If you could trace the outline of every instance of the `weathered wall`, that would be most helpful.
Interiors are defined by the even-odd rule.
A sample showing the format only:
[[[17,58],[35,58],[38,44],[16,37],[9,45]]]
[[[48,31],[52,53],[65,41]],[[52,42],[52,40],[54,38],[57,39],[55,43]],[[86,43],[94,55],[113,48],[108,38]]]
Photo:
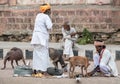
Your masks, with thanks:
[[[118,42],[120,42],[120,8],[119,3],[118,5],[119,0],[116,0],[115,4],[117,4],[117,6],[105,5],[100,6],[98,5],[81,5],[77,4],[67,5],[52,5],[52,12],[51,17],[54,24],[53,26],[53,30],[51,33],[51,41],[57,42],[61,40],[62,36],[61,35],[61,27],[62,23],[66,20],[69,20],[73,27],[75,27],[78,31],[82,32],[84,28],[86,28],[91,32],[93,32],[95,40],[96,38],[100,38],[104,40],[109,43]],[[34,27],[34,22],[36,14],[39,12],[39,6],[37,5],[27,5],[21,6],[17,5],[19,6],[1,6],[0,9],[0,41],[30,41],[32,32]],[[14,5],[15,5],[16,2],[8,2]],[[3,3],[7,3],[7,1],[8,0],[5,0],[6,2]],[[15,0],[11,0],[13,1]]]
[[[61,26],[64,21],[69,20],[73,28],[74,26],[78,32],[79,31],[82,32],[84,28],[86,28],[91,32],[93,32],[94,38],[95,39],[102,39],[108,43],[114,43],[112,42],[116,43],[116,42],[120,43],[120,8],[108,6],[102,5],[104,6],[85,6],[73,5],[75,6],[71,5],[73,6],[58,6],[55,8],[53,8],[52,17],[53,23],[55,23],[54,26],[53,32],[59,34],[57,33],[61,33]],[[59,38],[61,38],[62,37],[58,37],[58,35],[55,36]]]
[[[15,5],[25,5],[38,4],[48,3],[53,4],[109,4],[113,1],[115,0],[0,0],[0,4],[4,4]],[[116,0],[118,1],[120,0]],[[117,3],[118,5],[118,2]]]
[[[120,6],[120,0],[0,0],[0,5],[16,6],[17,5],[29,5],[40,4],[47,3],[54,4],[58,4],[56,5],[61,4],[61,5],[64,4],[95,4],[99,5],[106,4],[110,4],[116,6]]]

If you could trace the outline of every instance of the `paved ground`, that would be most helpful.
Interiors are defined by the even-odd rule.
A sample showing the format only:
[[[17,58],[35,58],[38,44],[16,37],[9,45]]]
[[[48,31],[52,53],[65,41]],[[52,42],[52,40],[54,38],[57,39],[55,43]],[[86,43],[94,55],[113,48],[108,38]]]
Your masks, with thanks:
[[[11,67],[10,62],[7,62],[7,68],[4,70],[0,70],[0,84],[35,84],[33,83],[38,84],[74,84],[76,83],[75,79],[65,78],[55,78],[51,77],[47,78],[43,78],[27,77],[13,77],[13,69]],[[82,77],[81,80],[81,84],[108,84],[106,83],[113,84],[120,84],[120,77],[115,77],[117,78],[113,77],[108,77],[110,78],[104,77],[91,77],[85,78],[87,77]],[[91,65],[89,66],[88,71],[92,71],[91,70],[93,67],[93,63],[91,60]],[[116,61],[119,72],[120,72],[120,65],[119,67],[120,61]],[[3,66],[3,60],[0,60],[0,68],[4,67]],[[30,61],[30,62],[32,66],[32,60],[27,60],[25,61]],[[22,61],[19,61],[20,65],[23,65]],[[78,69],[80,68],[76,68],[77,73],[78,71]]]
[[[52,78],[54,77],[46,78],[42,78],[26,77],[13,77],[13,69],[11,67],[10,62],[7,62],[7,68],[4,70],[0,70],[0,84],[35,84],[33,83],[38,84],[76,84],[76,83],[75,79],[65,78]],[[104,77],[91,77],[85,78],[87,77],[82,77],[81,80],[80,84],[109,84],[107,83],[112,84],[120,84],[120,77],[108,77],[110,78]],[[10,48],[14,46],[19,46],[21,48],[31,48],[28,43],[24,43],[24,45],[20,43],[2,43],[4,42],[0,43],[0,48],[2,48],[6,49]],[[117,66],[118,68],[119,73],[120,71],[120,61],[116,61]],[[91,65],[89,66],[88,71],[91,71],[93,67],[93,63],[91,60]],[[3,61],[4,60],[0,59],[0,68],[4,67],[3,66]],[[30,62],[32,66],[32,60],[27,60],[25,61],[30,61]],[[21,64],[19,65],[23,65],[22,61],[18,62]],[[78,72],[79,67],[78,69],[77,67],[76,71]],[[87,45],[88,49],[89,48],[88,46],[90,45]],[[54,45],[53,47],[55,47]]]

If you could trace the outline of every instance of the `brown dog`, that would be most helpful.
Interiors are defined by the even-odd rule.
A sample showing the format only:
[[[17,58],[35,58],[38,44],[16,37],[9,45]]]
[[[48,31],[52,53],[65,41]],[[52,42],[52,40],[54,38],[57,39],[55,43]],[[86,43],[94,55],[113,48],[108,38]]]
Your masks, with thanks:
[[[2,70],[6,68],[6,63],[7,61],[11,61],[11,65],[13,69],[14,68],[13,63],[14,59],[15,60],[17,65],[18,65],[18,61],[21,60],[22,60],[25,65],[26,65],[23,54],[22,50],[19,48],[13,47],[6,55],[4,61],[4,66],[5,67],[1,68]]]
[[[90,64],[88,58],[86,57],[79,56],[75,56],[70,58],[69,59],[70,66],[69,73],[70,78],[74,78],[74,71],[76,66],[82,67],[81,68],[81,73],[84,77],[85,75],[83,73],[83,67],[86,72],[86,77],[87,75],[87,69]]]

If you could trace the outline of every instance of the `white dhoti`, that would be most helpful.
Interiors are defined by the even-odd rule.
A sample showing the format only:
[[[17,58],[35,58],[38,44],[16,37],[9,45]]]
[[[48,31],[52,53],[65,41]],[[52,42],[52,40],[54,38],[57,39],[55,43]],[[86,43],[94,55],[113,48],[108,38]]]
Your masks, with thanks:
[[[50,65],[50,60],[49,55],[48,48],[40,45],[36,45],[34,46],[33,57],[33,69],[37,70],[46,71],[47,71],[47,69]]]
[[[73,43],[71,40],[66,39],[64,45],[64,49],[63,54],[70,56],[68,57],[73,57],[74,56],[72,47]]]
[[[101,63],[100,66],[100,70],[105,74],[112,74],[111,71],[112,71],[109,66],[104,64],[105,63]]]
[[[108,74],[110,74],[114,76],[118,76],[118,72],[117,68],[114,57],[112,56],[111,55],[110,51],[109,51],[106,49],[105,49],[100,63],[100,67],[102,72]]]

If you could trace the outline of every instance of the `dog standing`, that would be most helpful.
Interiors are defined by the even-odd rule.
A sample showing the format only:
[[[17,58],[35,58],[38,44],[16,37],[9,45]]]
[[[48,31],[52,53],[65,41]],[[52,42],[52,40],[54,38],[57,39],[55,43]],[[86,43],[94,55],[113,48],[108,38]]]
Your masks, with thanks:
[[[81,73],[84,77],[85,75],[83,73],[83,68],[86,72],[86,77],[87,75],[87,69],[90,64],[88,58],[86,57],[79,56],[76,56],[69,58],[70,67],[69,70],[69,74],[70,78],[74,78],[74,71],[76,66],[82,67],[81,68]]]
[[[6,68],[6,63],[7,61],[11,61],[11,65],[13,69],[14,68],[13,63],[14,59],[16,63],[16,65],[18,65],[18,61],[21,60],[22,60],[25,65],[26,65],[23,54],[22,50],[19,48],[14,47],[8,52],[7,53],[4,60],[4,67],[0,69],[2,69],[2,70]]]
[[[67,65],[64,61],[62,56],[63,56],[62,52],[61,54],[59,50],[58,52],[58,50],[53,48],[49,48],[49,55],[51,59],[52,60],[55,67],[58,68],[58,62],[59,62],[62,68],[66,73],[67,71],[66,67]]]

